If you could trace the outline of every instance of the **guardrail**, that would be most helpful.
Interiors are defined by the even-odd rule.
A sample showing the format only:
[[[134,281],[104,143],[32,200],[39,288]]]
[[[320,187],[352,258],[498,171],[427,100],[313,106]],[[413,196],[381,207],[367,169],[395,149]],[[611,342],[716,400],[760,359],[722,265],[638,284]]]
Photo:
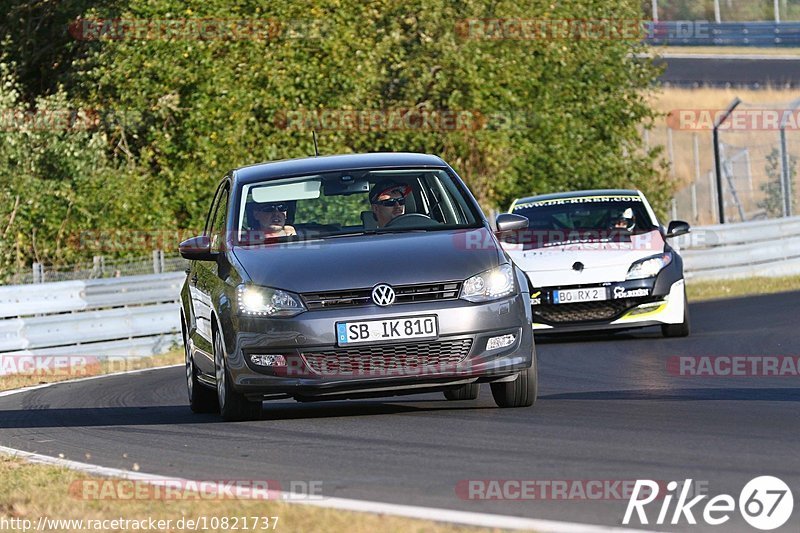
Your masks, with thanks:
[[[676,240],[684,259],[686,279],[727,279],[760,276],[770,277],[800,274],[800,217],[786,218],[731,224],[708,226],[693,228],[692,233]]]
[[[647,23],[646,27],[647,35],[645,41],[650,45],[689,46],[747,46],[770,47],[792,47],[800,45],[800,22],[725,22],[695,21],[660,21]]]
[[[183,272],[116,278],[0,287],[0,357],[14,357],[30,355],[47,355],[136,356],[161,353],[180,340],[179,303],[179,290],[185,276]],[[800,274],[800,217],[693,228],[692,233],[675,240],[684,258],[687,279],[719,279],[754,276],[774,276]]]
[[[20,285],[0,287],[0,356],[47,355],[139,356],[161,353],[180,340],[179,291],[185,276],[183,272],[93,280],[56,282],[38,285]]]

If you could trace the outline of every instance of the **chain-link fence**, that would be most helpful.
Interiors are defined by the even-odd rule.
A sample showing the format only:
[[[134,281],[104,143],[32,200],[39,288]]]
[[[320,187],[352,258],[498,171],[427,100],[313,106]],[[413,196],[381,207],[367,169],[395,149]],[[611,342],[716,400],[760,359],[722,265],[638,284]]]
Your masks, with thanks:
[[[671,207],[671,218],[686,220],[694,224],[712,224],[720,221],[735,222],[775,218],[796,215],[800,206],[800,189],[797,185],[797,169],[800,157],[800,101],[770,104],[752,104],[736,100],[729,116],[725,117],[725,109],[685,109],[672,111],[666,126],[644,133],[645,145],[663,145],[673,179],[681,185],[675,194]],[[715,154],[713,128],[718,123],[718,154]],[[719,212],[719,187],[721,183],[723,216]],[[719,156],[719,174],[715,158]]]
[[[9,277],[8,284],[25,284],[75,280],[81,280],[117,277],[181,271],[187,269],[190,262],[179,256],[166,256],[162,250],[154,250],[151,256],[134,259],[110,259],[103,256],[95,256],[92,262],[80,263],[62,267],[49,266],[38,263],[34,263],[29,271],[16,273]]]
[[[641,0],[646,19],[668,21],[691,20],[703,20],[720,22],[793,21],[800,20],[800,0]]]

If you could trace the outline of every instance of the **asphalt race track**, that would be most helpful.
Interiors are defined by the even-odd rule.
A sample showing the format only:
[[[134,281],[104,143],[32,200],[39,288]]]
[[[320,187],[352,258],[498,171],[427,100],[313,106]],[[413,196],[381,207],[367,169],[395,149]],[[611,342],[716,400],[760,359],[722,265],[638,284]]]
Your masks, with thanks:
[[[787,88],[797,88],[800,84],[800,57],[742,56],[737,57],[667,54],[664,58],[657,60],[656,64],[666,63],[666,69],[659,79],[660,83],[678,87],[737,87],[760,88],[770,87]]]
[[[142,472],[196,479],[271,479],[287,489],[292,480],[322,480],[323,495],[396,503],[606,525],[620,525],[627,500],[585,500],[474,501],[460,498],[455,491],[460,480],[673,480],[698,479],[710,495],[729,494],[737,500],[744,483],[757,476],[774,474],[793,488],[795,507],[791,520],[778,531],[800,530],[800,377],[682,377],[666,371],[670,356],[799,355],[800,292],[690,305],[694,332],[688,339],[664,339],[653,329],[634,334],[538,342],[541,394],[535,409],[495,409],[487,386],[475,402],[446,402],[439,393],[391,399],[304,404],[288,401],[265,403],[263,421],[224,424],[215,415],[192,415],[186,404],[182,367],[61,385],[0,398],[0,445],[86,462],[86,452],[95,464],[128,470],[137,462]],[[690,526],[685,522],[660,528],[675,531],[753,531],[736,511],[725,526]],[[652,526],[662,503],[647,507]],[[702,501],[693,514],[702,524]],[[643,527],[635,519],[630,527]]]

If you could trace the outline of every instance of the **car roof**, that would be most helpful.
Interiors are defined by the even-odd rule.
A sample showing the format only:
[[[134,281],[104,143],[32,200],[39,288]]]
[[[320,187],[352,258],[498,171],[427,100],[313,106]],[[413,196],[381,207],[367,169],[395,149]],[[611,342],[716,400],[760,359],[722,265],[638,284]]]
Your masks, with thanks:
[[[440,158],[434,155],[418,153],[388,152],[379,152],[375,153],[347,154],[299,158],[262,163],[236,168],[232,173],[236,183],[248,183],[298,175],[366,168],[401,168],[406,167],[447,168],[447,164]]]
[[[512,203],[517,204],[541,201],[559,199],[574,198],[588,196],[637,196],[641,194],[640,191],[633,189],[596,189],[590,190],[572,191],[538,195],[527,197],[519,198]]]

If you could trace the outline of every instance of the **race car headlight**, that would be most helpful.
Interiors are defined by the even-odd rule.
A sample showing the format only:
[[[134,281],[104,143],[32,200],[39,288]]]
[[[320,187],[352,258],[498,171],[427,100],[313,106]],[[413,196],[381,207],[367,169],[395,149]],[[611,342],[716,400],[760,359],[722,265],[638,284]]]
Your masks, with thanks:
[[[238,286],[238,308],[241,314],[256,316],[289,317],[307,311],[299,296],[286,291],[264,287],[244,286]]]
[[[460,298],[472,302],[482,302],[494,300],[512,294],[515,289],[514,274],[510,264],[505,264],[493,269],[482,273],[470,278],[465,281],[462,289]]]
[[[656,276],[664,268],[672,262],[672,253],[667,252],[662,254],[643,259],[633,263],[628,272],[626,278],[627,280],[648,278]]]

